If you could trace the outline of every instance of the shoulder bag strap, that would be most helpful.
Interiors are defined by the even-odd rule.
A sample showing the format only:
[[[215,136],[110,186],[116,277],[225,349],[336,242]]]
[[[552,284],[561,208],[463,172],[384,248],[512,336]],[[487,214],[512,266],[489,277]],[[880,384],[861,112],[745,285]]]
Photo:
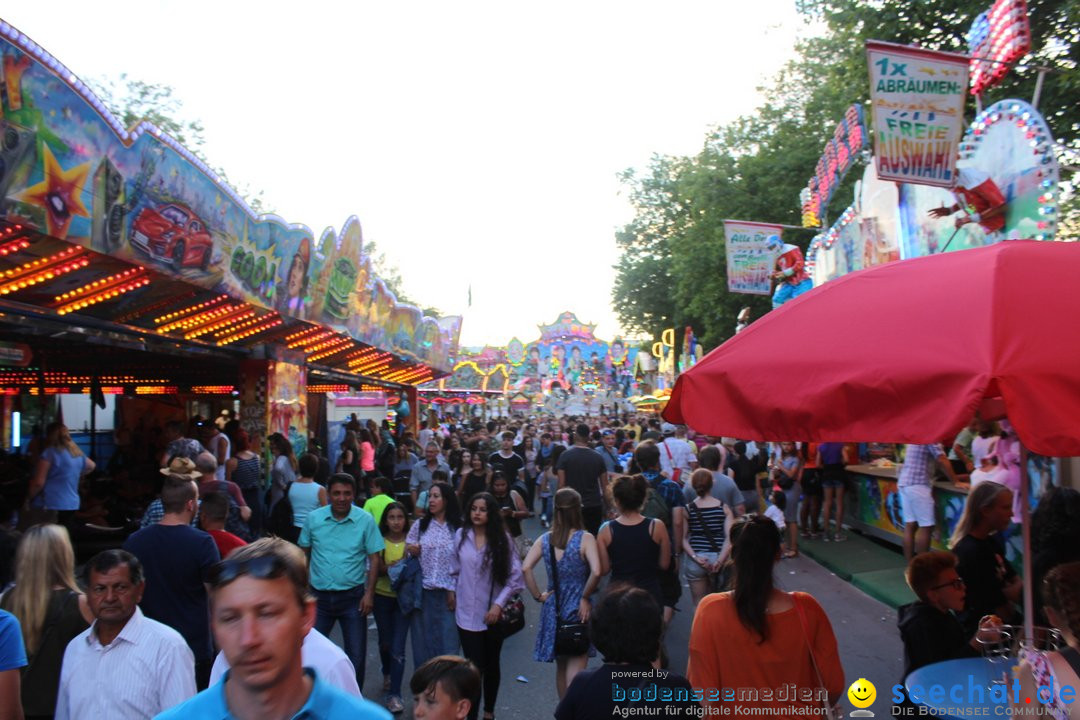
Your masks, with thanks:
[[[711,529],[706,522],[699,506],[696,503],[692,502],[688,505],[691,508],[704,529],[710,544],[714,552],[718,554],[722,552]]]
[[[804,611],[799,601],[798,596],[792,593],[792,601],[798,615],[804,638],[806,641],[814,671],[820,687],[825,690],[824,681],[818,665],[816,659],[809,633]],[[831,706],[827,698],[823,702],[825,712],[825,716],[828,720],[832,720],[835,716]]]
[[[1059,651],[1063,659],[1067,661],[1069,665],[1076,674],[1080,677],[1080,652],[1070,646],[1067,646]]]
[[[555,597],[556,613],[556,624],[561,619],[559,593],[557,562],[554,544],[551,541],[551,536],[549,532],[548,537],[548,545],[552,568],[553,592]],[[569,540],[566,547],[569,548]],[[566,551],[564,548],[564,556]]]

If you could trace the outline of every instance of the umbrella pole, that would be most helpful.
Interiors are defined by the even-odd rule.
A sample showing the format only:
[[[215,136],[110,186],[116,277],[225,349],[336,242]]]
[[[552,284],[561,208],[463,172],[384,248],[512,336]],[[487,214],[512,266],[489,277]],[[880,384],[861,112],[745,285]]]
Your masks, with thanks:
[[[1030,486],[1030,479],[1028,473],[1028,452],[1021,442],[1020,455],[1020,498],[1022,542],[1022,575],[1023,587],[1022,594],[1024,617],[1024,639],[1031,643],[1034,639],[1033,628],[1034,623],[1033,608],[1032,566],[1029,492]]]
[[[960,227],[956,227],[953,232],[949,239],[943,247],[939,252],[939,254],[945,252],[948,248],[952,241],[960,230]]]

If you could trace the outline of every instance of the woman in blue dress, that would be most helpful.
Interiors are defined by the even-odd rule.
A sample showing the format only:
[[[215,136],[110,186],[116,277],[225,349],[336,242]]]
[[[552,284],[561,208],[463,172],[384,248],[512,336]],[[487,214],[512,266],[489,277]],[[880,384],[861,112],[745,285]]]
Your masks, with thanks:
[[[579,492],[570,488],[562,488],[555,493],[552,529],[543,535],[533,544],[524,561],[523,570],[526,585],[535,600],[542,603],[539,628],[534,651],[534,660],[541,662],[556,662],[557,668],[556,681],[558,694],[561,699],[573,677],[587,665],[588,657],[595,654],[594,649],[580,656],[555,655],[556,607],[550,549],[554,547],[558,573],[558,601],[561,619],[565,622],[588,622],[591,609],[589,598],[595,590],[600,578],[600,561],[595,537],[584,530]],[[548,589],[541,594],[534,575],[534,568],[542,560],[545,565]]]

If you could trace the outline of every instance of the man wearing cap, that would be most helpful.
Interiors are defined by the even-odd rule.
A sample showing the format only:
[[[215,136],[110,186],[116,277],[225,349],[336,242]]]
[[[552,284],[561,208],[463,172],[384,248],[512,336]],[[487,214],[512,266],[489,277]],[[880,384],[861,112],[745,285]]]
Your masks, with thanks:
[[[778,283],[772,299],[773,310],[777,308],[786,302],[812,289],[813,285],[811,280],[804,268],[804,259],[802,251],[795,245],[784,243],[778,235],[773,235],[766,240],[766,247],[768,251],[777,254],[774,264],[774,271],[770,277]]]
[[[159,522],[134,533],[124,543],[124,549],[136,556],[145,568],[146,587],[141,606],[146,616],[170,626],[182,635],[194,654],[196,683],[199,688],[207,687],[213,656],[213,651],[208,620],[208,609],[206,589],[210,568],[220,560],[218,548],[209,534],[191,526],[197,511],[197,485],[193,476],[169,475],[160,494],[164,515]]]
[[[698,462],[688,442],[680,436],[685,436],[685,426],[676,426],[670,423],[662,423],[661,430],[664,439],[659,443],[661,473],[667,478],[677,481],[688,481],[690,473],[698,467]]]
[[[167,467],[160,469],[160,473],[167,478],[172,477],[182,479],[194,479],[197,483],[202,476],[193,460],[185,457],[174,457]],[[165,515],[161,497],[158,497],[149,504],[140,523],[142,529],[159,523]]]

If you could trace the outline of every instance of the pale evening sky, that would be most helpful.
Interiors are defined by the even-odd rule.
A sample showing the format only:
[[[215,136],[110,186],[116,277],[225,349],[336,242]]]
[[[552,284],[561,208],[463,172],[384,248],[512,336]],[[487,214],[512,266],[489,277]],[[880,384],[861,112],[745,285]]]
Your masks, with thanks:
[[[536,324],[551,323],[562,310],[573,310],[606,340],[620,332],[609,298],[617,253],[613,234],[632,214],[615,175],[627,167],[645,168],[652,154],[694,154],[709,127],[753,111],[761,99],[755,88],[770,78],[791,55],[795,39],[809,32],[788,0],[673,2],[303,2],[141,2],[115,5],[64,1],[10,4],[0,15],[86,80],[128,75],[174,87],[187,116],[206,126],[205,156],[239,183],[263,190],[266,201],[288,222],[303,223],[317,232],[357,214],[365,233],[401,270],[406,291],[418,301],[464,317],[463,345],[536,339]],[[474,304],[466,306],[469,284]]]

